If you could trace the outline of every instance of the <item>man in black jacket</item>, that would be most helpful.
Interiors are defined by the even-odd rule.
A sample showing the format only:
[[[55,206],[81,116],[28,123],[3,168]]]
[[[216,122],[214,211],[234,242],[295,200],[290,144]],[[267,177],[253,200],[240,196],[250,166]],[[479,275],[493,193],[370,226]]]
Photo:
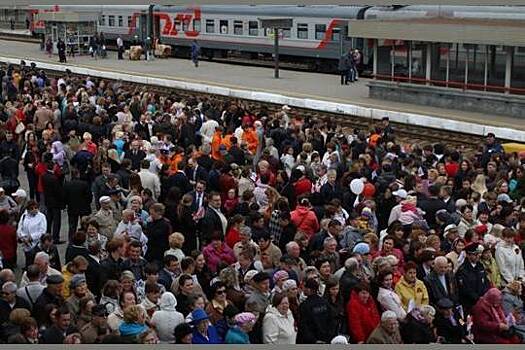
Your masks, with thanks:
[[[328,344],[337,333],[335,318],[333,318],[330,310],[330,306],[327,300],[322,298],[318,295],[319,283],[316,279],[308,279],[305,283],[305,294],[307,298],[299,307],[299,318],[297,338],[297,344],[310,344],[323,343]]]
[[[149,208],[151,220],[147,225],[145,231],[149,243],[145,258],[149,262],[157,262],[160,267],[164,256],[164,252],[169,249],[169,236],[172,232],[170,221],[164,218],[165,206],[160,203],[155,203]]]
[[[424,217],[426,221],[430,228],[437,228],[436,218],[436,214],[439,210],[443,209],[447,209],[447,205],[439,197],[440,189],[437,185],[433,185],[428,188],[429,194],[429,198],[417,202],[417,206],[422,209],[425,213]]]
[[[139,171],[142,160],[146,158],[146,153],[142,150],[140,149],[140,145],[138,140],[133,140],[135,141],[132,141],[130,150],[126,152],[124,157],[131,160],[131,169],[137,171]]]
[[[101,280],[102,270],[100,262],[100,252],[101,248],[99,240],[93,240],[88,243],[88,255],[86,258],[88,262],[88,266],[85,275],[88,288],[95,296],[100,297],[102,288]]]
[[[210,238],[214,232],[219,232],[224,238],[227,224],[227,219],[221,211],[221,198],[220,194],[216,192],[212,192],[209,196],[209,204],[206,210],[205,216],[203,218],[200,223],[201,239],[201,246],[203,246],[207,243],[210,242]]]
[[[54,166],[52,162],[47,162],[47,170],[42,177],[42,181],[44,192],[45,205],[47,209],[47,216],[48,232],[52,231],[53,240],[55,244],[61,244],[65,242],[60,240],[61,216],[61,209],[64,208],[64,189],[61,181],[55,174],[53,170]]]
[[[108,253],[108,257],[100,262],[101,275],[100,280],[100,285],[103,286],[109,280],[119,280],[120,274],[122,271],[122,265],[123,261],[122,257],[125,252],[125,243],[123,239],[118,238],[114,238],[106,244],[106,249]]]
[[[158,283],[162,284],[166,289],[167,291],[171,290],[172,283],[181,272],[181,265],[176,256],[169,254],[164,257],[163,261],[165,266],[159,271]]]
[[[447,298],[451,300],[456,304],[458,303],[456,291],[455,281],[448,276],[448,263],[447,258],[441,256],[436,258],[435,257],[433,269],[424,280],[424,282],[427,288],[429,296],[430,304],[436,305],[439,300],[443,298]]]
[[[37,299],[34,304],[32,313],[40,326],[44,324],[45,321],[48,316],[45,311],[46,311],[45,307],[49,304],[53,304],[59,307],[64,306],[64,300],[62,296],[62,291],[64,279],[61,275],[49,275],[46,280],[47,286],[42,293]]]
[[[91,214],[91,209],[90,204],[92,200],[92,193],[89,185],[87,181],[81,179],[79,170],[75,168],[72,168],[71,173],[71,180],[65,183],[64,187],[65,199],[65,203],[67,206],[69,231],[68,232],[70,241],[77,229],[79,217],[86,216]]]
[[[465,311],[468,314],[470,310],[476,303],[480,297],[484,295],[486,291],[490,288],[490,282],[483,265],[480,261],[480,257],[483,251],[483,246],[477,243],[471,243],[465,247],[466,257],[465,261],[459,268],[456,273],[456,278],[459,294],[459,300]]]
[[[31,306],[24,298],[17,296],[17,286],[14,282],[8,281],[3,284],[1,289],[0,310],[0,324],[3,324],[8,321],[11,311],[17,308],[24,308],[31,312]]]
[[[68,333],[72,331],[71,326],[71,315],[69,309],[65,306],[59,308],[56,312],[54,321],[52,326],[46,329],[42,334],[40,341],[40,343],[47,344],[63,344],[65,338]]]

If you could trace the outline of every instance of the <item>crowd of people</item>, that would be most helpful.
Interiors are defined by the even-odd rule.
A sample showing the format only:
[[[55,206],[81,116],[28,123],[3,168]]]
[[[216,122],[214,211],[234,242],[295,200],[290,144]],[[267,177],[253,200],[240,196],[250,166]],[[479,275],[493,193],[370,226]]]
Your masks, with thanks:
[[[396,131],[387,118],[365,130],[342,126],[328,118],[304,118],[300,111],[284,106],[276,110],[208,97],[155,93],[146,88],[66,73],[51,79],[34,65],[22,65],[1,69],[2,93],[0,143],[0,245],[2,268],[0,272],[0,341],[8,343],[183,343],[187,344],[442,343],[521,343],[525,332],[522,285],[525,275],[522,246],[525,242],[525,196],[524,154],[507,153],[492,133],[478,149],[456,148],[442,144],[409,144],[400,142],[401,126]]]

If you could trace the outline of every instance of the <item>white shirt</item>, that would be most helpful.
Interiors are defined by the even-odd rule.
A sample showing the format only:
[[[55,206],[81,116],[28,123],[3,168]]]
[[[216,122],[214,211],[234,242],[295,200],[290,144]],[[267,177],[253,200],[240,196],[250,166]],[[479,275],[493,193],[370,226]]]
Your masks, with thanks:
[[[223,213],[221,211],[214,208],[210,206],[210,208],[216,212],[219,217],[221,221],[223,231],[223,235],[226,235],[227,220]]]
[[[158,175],[155,174],[147,170],[143,169],[142,168],[138,174],[141,180],[142,186],[151,190],[153,195],[153,198],[156,200],[160,194],[161,190],[160,180],[158,176]]]
[[[123,40],[120,36],[118,37],[116,42],[118,47],[122,47],[123,45]]]
[[[25,239],[30,238],[31,242],[23,247],[24,251],[29,251],[38,244],[42,235],[46,233],[47,227],[47,221],[46,217],[42,212],[38,212],[34,215],[32,215],[26,211],[22,216],[19,223],[17,231],[17,237],[20,239]]]
[[[203,137],[205,143],[211,143],[212,138],[219,124],[218,122],[212,119],[209,120],[203,123],[200,129],[200,133]]]

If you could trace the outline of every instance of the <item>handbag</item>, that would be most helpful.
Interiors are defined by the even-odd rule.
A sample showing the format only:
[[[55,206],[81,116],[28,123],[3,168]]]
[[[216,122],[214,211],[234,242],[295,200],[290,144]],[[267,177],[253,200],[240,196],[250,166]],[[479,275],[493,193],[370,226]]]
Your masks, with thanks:
[[[15,128],[14,132],[18,135],[25,131],[26,127],[25,126],[22,122],[18,122]]]

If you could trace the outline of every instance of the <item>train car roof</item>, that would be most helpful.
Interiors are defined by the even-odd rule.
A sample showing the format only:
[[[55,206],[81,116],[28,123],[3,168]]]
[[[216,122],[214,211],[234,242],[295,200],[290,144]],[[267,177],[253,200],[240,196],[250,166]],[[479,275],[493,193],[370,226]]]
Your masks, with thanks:
[[[262,16],[287,17],[332,17],[354,18],[365,7],[356,5],[313,5],[309,6],[295,5],[206,5],[197,7],[204,13],[217,14],[252,15]],[[192,12],[195,7],[187,6],[155,6],[154,11],[173,12]]]

